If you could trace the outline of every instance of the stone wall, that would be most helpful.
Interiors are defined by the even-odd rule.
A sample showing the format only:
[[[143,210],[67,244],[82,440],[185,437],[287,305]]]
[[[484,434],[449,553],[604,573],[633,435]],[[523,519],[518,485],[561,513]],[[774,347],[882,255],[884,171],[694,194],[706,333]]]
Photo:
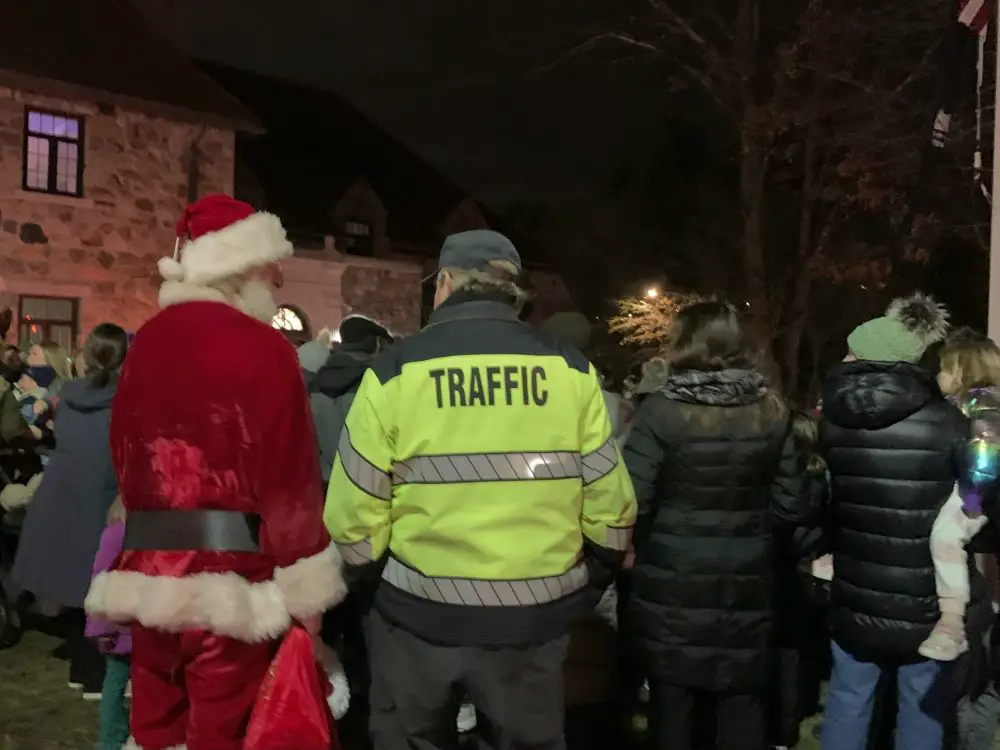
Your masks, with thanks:
[[[343,305],[347,313],[354,312],[369,316],[388,326],[394,333],[409,334],[419,330],[421,323],[421,268],[418,264],[390,263],[385,261],[366,264],[349,261],[343,272],[341,287]]]
[[[313,337],[324,328],[335,328],[346,315],[353,313],[368,315],[388,325],[394,332],[405,334],[416,332],[421,326],[420,314],[422,266],[418,261],[361,258],[339,253],[332,245],[324,250],[296,248],[295,256],[282,264],[284,284],[275,297],[279,304],[289,305],[305,315]]]
[[[158,119],[103,105],[58,99],[0,88],[0,292],[6,297],[23,294],[74,297],[80,300],[80,336],[104,319],[134,329],[155,312],[158,285],[157,260],[173,251],[176,221],[187,202],[190,148],[196,140],[200,146],[199,193],[231,192],[234,169],[234,133]],[[25,107],[30,106],[85,118],[83,197],[76,198],[22,191]]]

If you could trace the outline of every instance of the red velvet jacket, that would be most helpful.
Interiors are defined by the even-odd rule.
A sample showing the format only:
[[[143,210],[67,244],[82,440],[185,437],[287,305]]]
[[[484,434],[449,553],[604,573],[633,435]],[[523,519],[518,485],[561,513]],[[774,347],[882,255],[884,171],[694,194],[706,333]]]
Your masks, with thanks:
[[[255,513],[261,517],[260,553],[199,551],[125,550],[113,570],[96,578],[87,601],[88,610],[118,621],[134,621],[166,630],[203,629],[251,642],[276,638],[286,630],[292,618],[304,618],[325,611],[346,593],[338,558],[322,522],[324,500],[308,400],[294,350],[281,333],[222,302],[194,301],[168,306],[137,332],[120,377],[112,412],[110,441],[123,500],[128,511],[216,509]]]

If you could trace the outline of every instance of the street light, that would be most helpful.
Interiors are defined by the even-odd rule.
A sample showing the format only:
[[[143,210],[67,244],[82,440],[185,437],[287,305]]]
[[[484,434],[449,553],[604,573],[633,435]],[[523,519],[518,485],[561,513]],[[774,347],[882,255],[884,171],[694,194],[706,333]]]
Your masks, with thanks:
[[[650,287],[645,290],[645,297],[649,299],[653,299],[659,296],[659,292],[658,288],[654,287]]]

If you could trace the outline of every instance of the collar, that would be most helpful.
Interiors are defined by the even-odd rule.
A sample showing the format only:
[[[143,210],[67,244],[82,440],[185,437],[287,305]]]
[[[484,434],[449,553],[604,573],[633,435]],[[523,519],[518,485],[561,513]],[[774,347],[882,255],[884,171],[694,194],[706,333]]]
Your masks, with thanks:
[[[490,292],[455,292],[430,314],[428,321],[428,327],[442,323],[459,320],[478,319],[495,319],[519,322],[518,315],[510,297],[502,293]]]

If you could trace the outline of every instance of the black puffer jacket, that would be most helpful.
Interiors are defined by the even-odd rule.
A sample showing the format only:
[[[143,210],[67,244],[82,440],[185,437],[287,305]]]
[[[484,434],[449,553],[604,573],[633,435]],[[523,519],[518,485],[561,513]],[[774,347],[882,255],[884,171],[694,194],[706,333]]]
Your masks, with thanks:
[[[821,446],[831,472],[831,507],[830,530],[834,561],[831,619],[834,640],[844,649],[862,659],[875,660],[916,658],[917,647],[928,637],[939,615],[929,540],[934,521],[954,486],[960,447],[968,437],[967,419],[942,396],[933,375],[912,364],[859,361],[837,365],[824,380]]]
[[[668,684],[723,692],[758,692],[765,687],[768,651],[773,629],[773,585],[777,530],[814,521],[804,471],[789,436],[789,417],[781,404],[764,390],[759,374],[745,371],[724,371],[720,373],[682,373],[668,378],[663,387],[642,401],[624,455],[636,492],[639,506],[633,586],[626,612],[626,624],[641,664],[651,678]]]

